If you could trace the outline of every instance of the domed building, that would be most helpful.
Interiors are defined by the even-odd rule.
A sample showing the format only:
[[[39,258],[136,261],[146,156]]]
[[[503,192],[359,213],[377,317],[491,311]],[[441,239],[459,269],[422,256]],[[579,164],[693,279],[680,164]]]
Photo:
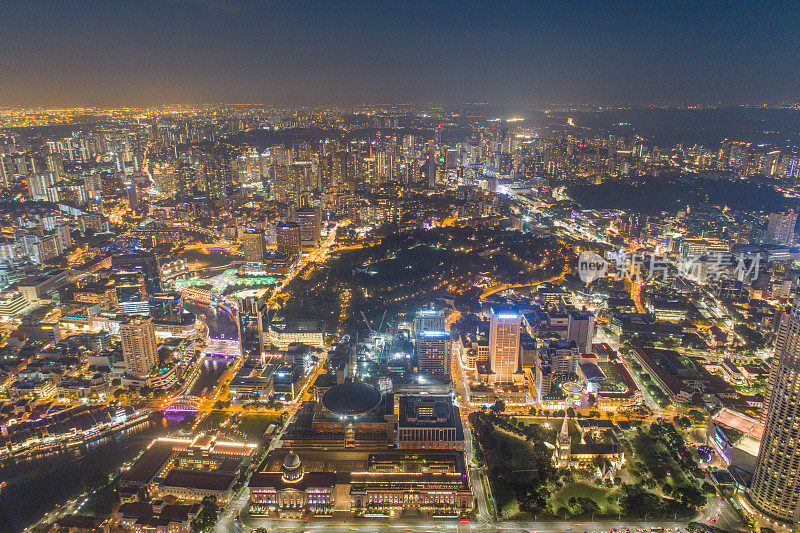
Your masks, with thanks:
[[[390,394],[382,394],[380,390],[368,383],[357,381],[345,381],[326,390],[318,402],[309,402],[301,407],[296,414],[293,421],[283,434],[283,444],[289,449],[320,449],[340,447],[351,448],[379,448],[393,445],[395,441],[395,429],[394,396]]]
[[[374,410],[381,404],[382,396],[379,390],[367,383],[353,381],[340,384],[330,388],[322,397],[321,402],[324,409],[342,419],[355,419]]]
[[[282,479],[288,483],[296,483],[303,479],[303,469],[300,458],[294,451],[290,451],[286,456],[283,462],[282,469]]]
[[[332,512],[333,500],[333,492],[336,480],[336,472],[305,472],[300,457],[294,450],[290,450],[280,462],[279,455],[274,462],[269,455],[250,479],[249,485],[251,489],[249,513],[253,516],[266,516],[290,518],[299,518],[305,516],[327,516]]]
[[[270,451],[249,480],[250,499],[248,513],[252,516],[270,516],[274,518],[331,517],[338,519],[374,516],[395,517],[407,512],[413,515],[467,517],[474,511],[474,501],[463,451],[464,435],[459,413],[449,396],[406,398],[399,401],[402,421],[398,420],[395,398],[390,390],[382,390],[369,383],[351,380],[335,384],[331,379],[323,381],[321,389],[314,392],[316,401],[302,403],[281,435],[279,447]],[[396,434],[401,427],[404,433],[399,442]]]
[[[464,454],[464,434],[459,412],[449,396],[400,397],[399,403],[400,417],[395,416],[394,396],[363,382],[350,381],[341,383],[326,390],[318,402],[304,402],[282,434],[280,446],[270,451],[249,480],[250,502],[248,510],[250,516],[270,516],[274,518],[327,517],[342,519],[377,516],[396,517],[408,512],[413,516],[446,517],[469,517],[475,507]]]

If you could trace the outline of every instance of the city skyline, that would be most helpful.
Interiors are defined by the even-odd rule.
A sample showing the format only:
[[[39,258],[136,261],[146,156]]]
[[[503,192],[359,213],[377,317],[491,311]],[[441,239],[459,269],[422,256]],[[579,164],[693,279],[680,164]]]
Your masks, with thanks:
[[[177,531],[257,531],[279,519],[345,531],[353,519],[378,528],[388,520],[417,529],[429,518],[475,533],[513,525],[539,531],[563,531],[562,520],[581,530],[677,530],[750,533],[753,526],[795,523],[796,484],[783,482],[796,457],[770,444],[773,433],[791,445],[787,371],[798,317],[783,315],[800,290],[800,243],[796,229],[800,198],[797,109],[660,109],[500,116],[429,107],[373,107],[178,106],[107,110],[11,110],[0,113],[0,427],[0,530],[104,528],[121,533],[167,523]],[[585,253],[603,265],[593,277],[580,276]],[[74,448],[88,454],[72,463],[60,460]]]
[[[68,107],[227,102],[287,105],[338,105],[436,102],[440,104],[486,103],[505,106],[560,104],[636,105],[775,104],[798,101],[797,81],[800,69],[794,58],[799,38],[790,25],[791,4],[701,3],[677,6],[666,2],[639,6],[619,4],[500,4],[469,2],[457,5],[429,4],[348,4],[191,1],[178,0],[131,3],[5,3],[0,10],[6,25],[0,40],[0,59],[6,72],[0,81],[0,102],[4,106],[57,106]]]
[[[345,2],[240,0],[8,1],[0,3],[0,532],[4,533],[128,533],[405,532],[790,533],[800,528],[800,229],[800,35],[793,26],[800,3],[698,2]]]

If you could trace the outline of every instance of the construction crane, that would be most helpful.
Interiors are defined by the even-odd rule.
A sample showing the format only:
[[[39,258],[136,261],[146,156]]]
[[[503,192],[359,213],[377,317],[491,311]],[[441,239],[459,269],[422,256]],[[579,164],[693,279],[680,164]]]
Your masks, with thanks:
[[[360,311],[362,316],[364,319],[365,323],[366,323],[371,334],[374,334],[375,332],[372,327],[370,322],[367,318],[363,311],[364,310]]]
[[[381,332],[384,322],[386,316],[387,310],[384,310],[380,324],[377,330],[377,332]]]

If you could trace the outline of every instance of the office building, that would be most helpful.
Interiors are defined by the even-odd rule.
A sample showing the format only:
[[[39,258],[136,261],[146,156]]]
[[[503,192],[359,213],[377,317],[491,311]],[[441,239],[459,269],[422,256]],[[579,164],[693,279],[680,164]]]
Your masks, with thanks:
[[[113,275],[114,283],[118,305],[120,311],[127,314],[149,314],[150,311],[144,277],[140,271],[133,270],[131,271],[118,271]]]
[[[307,319],[293,319],[273,318],[268,329],[268,338],[270,343],[280,349],[286,349],[291,343],[302,343],[320,348],[324,347],[325,324],[325,320]]]
[[[131,316],[121,323],[120,332],[123,356],[125,364],[126,373],[132,376],[143,377],[148,376],[158,362],[158,357],[154,325],[151,317],[137,316]]]
[[[291,258],[296,258],[300,255],[302,247],[301,241],[300,226],[294,223],[286,223],[276,227],[277,250],[281,253],[285,254]]]
[[[549,341],[540,348],[539,355],[535,362],[534,371],[537,392],[540,403],[546,403],[549,398],[561,396],[559,391],[553,391],[553,384],[558,382],[557,378],[563,378],[576,373],[580,356],[579,349],[575,343],[564,339],[557,339]]]
[[[586,354],[592,353],[592,340],[594,335],[595,323],[594,315],[592,313],[583,311],[574,311],[569,314],[567,329],[567,341],[573,341],[577,345],[580,352]]]
[[[429,330],[434,331],[444,331],[446,319],[444,311],[430,306],[417,311],[414,316],[413,325],[415,334],[421,331]]]
[[[147,294],[151,295],[161,291],[161,279],[158,260],[154,253],[147,252],[135,252],[126,254],[113,256],[112,261],[112,270],[116,273],[138,273],[142,275],[144,279],[144,287]]]
[[[521,315],[515,310],[504,310],[492,309],[490,315],[489,342],[489,359],[492,375],[491,380],[495,382],[512,382],[519,378],[519,362]]]
[[[450,395],[431,395],[415,396],[400,396],[398,404],[397,449],[439,449],[464,450],[464,435],[458,407],[454,405]]]
[[[237,299],[237,304],[238,310],[237,317],[237,321],[240,343],[241,355],[245,357],[264,354],[266,349],[265,340],[267,317],[267,310],[263,301],[257,297],[241,297]]]
[[[775,245],[790,246],[794,244],[794,240],[795,228],[797,220],[797,213],[787,212],[785,213],[772,213],[769,215],[765,238],[765,243]]]
[[[800,462],[800,448],[797,441],[797,429],[800,424],[800,309],[795,301],[793,312],[782,315],[779,326],[765,404],[764,429],[752,483],[748,495],[751,502],[766,516],[793,524],[800,524],[800,475],[798,469]]]
[[[248,263],[260,263],[264,261],[266,254],[266,241],[263,231],[249,230],[242,235],[243,248],[245,259]]]
[[[300,228],[301,245],[303,249],[313,248],[319,245],[321,238],[321,215],[318,208],[308,206],[296,209],[294,215],[296,222]]]
[[[450,382],[451,363],[450,334],[444,331],[424,330],[416,334],[415,348],[417,356],[417,360],[418,368],[420,373],[429,374],[444,381]]]
[[[116,289],[113,280],[100,278],[95,280],[91,278],[85,282],[82,282],[73,292],[72,298],[77,302],[90,303],[96,303],[100,304],[100,309],[104,311],[111,311],[117,309],[118,303]]]
[[[231,157],[230,153],[224,149],[216,149],[211,153],[205,153],[200,156],[200,177],[205,190],[210,196],[217,198],[221,198],[225,196],[227,190],[232,184]]]
[[[151,317],[156,321],[160,321],[174,323],[181,323],[183,314],[183,298],[180,292],[167,292],[163,293],[157,293],[151,296],[148,303]]]
[[[427,158],[424,167],[426,175],[428,188],[431,189],[435,189],[437,182],[437,167],[434,155],[430,154]]]

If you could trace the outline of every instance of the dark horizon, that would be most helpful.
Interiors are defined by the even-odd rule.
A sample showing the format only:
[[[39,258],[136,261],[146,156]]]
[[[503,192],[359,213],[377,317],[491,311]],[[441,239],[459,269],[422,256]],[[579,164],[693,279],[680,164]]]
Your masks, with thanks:
[[[0,83],[0,107],[112,107],[229,102],[280,105],[341,105],[440,102],[450,105],[481,101],[500,106],[540,106],[548,104],[648,105],[775,104],[800,101],[798,48],[800,39],[792,24],[798,4],[696,3],[611,4],[607,3],[550,4],[465,2],[460,4],[410,3],[397,4],[280,2],[201,0],[148,1],[136,2],[6,2],[0,8],[5,30],[0,35],[0,63],[4,65]]]

